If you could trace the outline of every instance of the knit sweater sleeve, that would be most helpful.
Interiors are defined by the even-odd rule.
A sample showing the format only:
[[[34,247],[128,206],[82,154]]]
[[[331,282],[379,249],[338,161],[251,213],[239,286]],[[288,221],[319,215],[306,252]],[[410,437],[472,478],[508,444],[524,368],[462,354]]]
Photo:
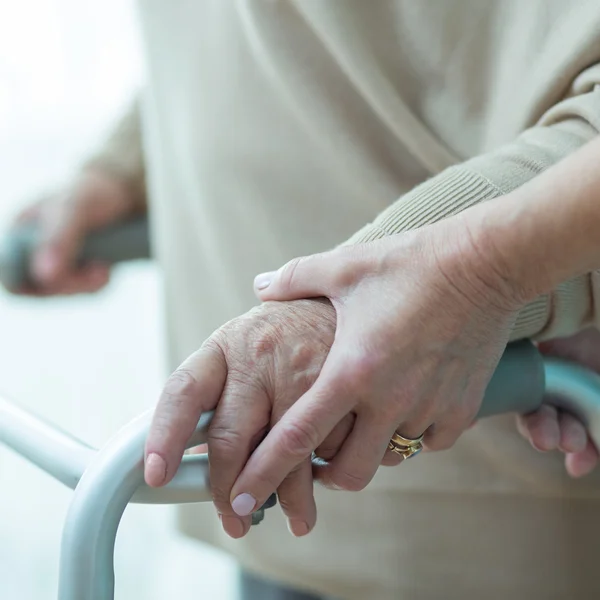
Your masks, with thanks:
[[[141,208],[145,208],[146,202],[145,167],[141,128],[141,119],[139,101],[134,100],[102,142],[82,164],[82,169],[92,169],[106,172],[123,180],[131,189],[137,205]]]
[[[451,167],[421,184],[403,196],[379,215],[376,219],[351,237],[346,244],[363,243],[433,223],[487,200],[503,196],[522,185],[596,136],[600,130],[600,65],[588,70],[575,81],[567,98],[547,111],[535,126],[525,131],[511,143],[458,165]],[[539,297],[522,310],[512,333],[512,340],[523,338],[546,339],[570,334],[590,324],[600,325],[600,273],[591,273],[563,283],[550,293]]]

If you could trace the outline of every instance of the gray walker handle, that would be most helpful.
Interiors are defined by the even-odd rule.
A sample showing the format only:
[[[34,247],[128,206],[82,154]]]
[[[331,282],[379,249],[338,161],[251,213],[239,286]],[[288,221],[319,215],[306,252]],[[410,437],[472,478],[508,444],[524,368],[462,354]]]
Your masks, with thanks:
[[[100,262],[111,265],[120,262],[148,258],[150,257],[150,248],[147,219],[144,215],[91,233],[85,240],[78,261],[81,265],[90,261]],[[30,274],[31,256],[39,240],[38,229],[35,222],[16,227],[8,232],[0,248],[0,283],[10,290],[17,290],[32,285]]]
[[[98,451],[4,399],[0,397],[0,440],[20,454],[75,490],[65,523],[61,546],[58,600],[114,600],[114,579],[113,560],[116,532],[123,513],[129,502],[173,504],[210,501],[210,485],[206,456],[185,456],[180,469],[170,484],[161,489],[152,489],[145,485],[143,478],[143,450],[153,411],[146,412],[126,426]],[[479,415],[485,417],[508,412],[529,412],[540,406],[543,401],[551,402],[579,416],[587,426],[594,443],[600,448],[600,376],[578,366],[554,359],[544,358],[530,342],[519,342],[508,347],[488,385]],[[120,236],[105,230],[97,239],[98,254],[85,254],[87,259],[112,257],[107,262],[119,261]],[[29,271],[22,251],[3,255],[19,259],[3,263],[2,280],[19,285],[23,282],[21,275]],[[187,447],[204,443],[211,413],[202,416]],[[128,253],[128,258],[140,258],[149,245],[135,243],[136,250]],[[254,522],[259,523],[263,516],[263,508],[254,515]],[[146,226],[139,223],[138,233],[145,236]],[[102,245],[109,239],[113,247],[110,251]],[[21,265],[11,271],[6,265]],[[5,273],[17,274],[11,280]]]

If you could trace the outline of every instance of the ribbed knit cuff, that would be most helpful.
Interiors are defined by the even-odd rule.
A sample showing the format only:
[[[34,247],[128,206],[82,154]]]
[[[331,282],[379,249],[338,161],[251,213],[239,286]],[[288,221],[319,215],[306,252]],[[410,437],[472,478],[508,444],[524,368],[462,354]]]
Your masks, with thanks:
[[[418,186],[381,213],[375,221],[352,236],[346,243],[351,244],[363,243],[410,230],[434,223],[461,212],[470,207],[479,203],[502,195],[501,191],[479,175],[462,166],[449,168],[439,175]]]
[[[434,223],[461,212],[470,207],[502,195],[524,183],[547,166],[548,155],[527,161],[517,160],[509,153],[503,152],[496,171],[498,177],[497,182],[492,182],[486,171],[493,172],[491,158],[483,162],[479,159],[448,169],[437,176],[425,182],[401,198],[378,216],[375,220],[352,236],[345,244],[358,244],[372,241]],[[563,284],[551,293],[541,296],[523,308],[519,314],[511,335],[512,340],[527,338],[544,339],[571,334],[592,322],[594,316],[593,297],[589,276],[583,276]],[[484,174],[475,170],[481,164]]]

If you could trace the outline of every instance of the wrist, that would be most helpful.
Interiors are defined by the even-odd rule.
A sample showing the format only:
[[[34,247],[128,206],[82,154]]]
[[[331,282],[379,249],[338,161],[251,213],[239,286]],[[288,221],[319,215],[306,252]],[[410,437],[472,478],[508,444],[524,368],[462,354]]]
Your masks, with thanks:
[[[505,275],[505,268],[501,257],[496,250],[483,235],[478,223],[472,218],[467,218],[467,211],[420,230],[425,236],[425,244],[421,247],[423,252],[435,259],[437,271],[443,274],[445,281],[450,283],[464,297],[468,299],[472,307],[490,316],[513,317],[527,303],[528,299],[523,291]]]
[[[600,269],[600,212],[598,208],[600,201],[600,177],[597,163],[600,152],[600,140],[596,139],[513,192],[463,212],[474,242],[492,262],[516,293],[528,301],[550,291],[569,279]]]
[[[551,278],[545,269],[543,263],[536,267],[535,237],[524,235],[513,221],[514,217],[504,197],[504,207],[496,200],[472,208],[457,216],[460,222],[464,251],[470,263],[474,275],[503,298],[506,305],[519,310],[540,295],[552,289]]]

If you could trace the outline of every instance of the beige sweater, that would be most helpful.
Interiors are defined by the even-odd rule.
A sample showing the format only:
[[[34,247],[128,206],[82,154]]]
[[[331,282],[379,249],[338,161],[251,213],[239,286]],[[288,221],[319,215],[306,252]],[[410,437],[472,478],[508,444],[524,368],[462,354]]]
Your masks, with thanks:
[[[214,328],[253,305],[252,276],[297,256],[329,248],[347,239],[356,244],[430,223],[516,188],[600,132],[600,6],[596,1],[524,0],[282,0],[175,2],[140,0],[140,13],[149,74],[139,110],[134,110],[92,162],[127,177],[140,189],[145,165],[156,252],[163,268],[171,368],[197,347]],[[418,598],[539,598],[594,597],[600,589],[594,570],[585,568],[589,550],[600,530],[581,517],[599,509],[600,479],[569,482],[558,457],[538,454],[519,438],[510,419],[489,419],[465,435],[451,452],[421,457],[397,470],[382,469],[368,490],[356,495],[316,491],[321,521],[314,534],[303,540],[290,541],[277,514],[242,542],[230,542],[220,532],[212,510],[192,507],[181,512],[184,530],[234,552],[245,565],[286,580],[351,599]],[[591,274],[566,283],[522,310],[512,338],[561,336],[598,321],[598,275]],[[500,517],[491,519],[492,505]]]

